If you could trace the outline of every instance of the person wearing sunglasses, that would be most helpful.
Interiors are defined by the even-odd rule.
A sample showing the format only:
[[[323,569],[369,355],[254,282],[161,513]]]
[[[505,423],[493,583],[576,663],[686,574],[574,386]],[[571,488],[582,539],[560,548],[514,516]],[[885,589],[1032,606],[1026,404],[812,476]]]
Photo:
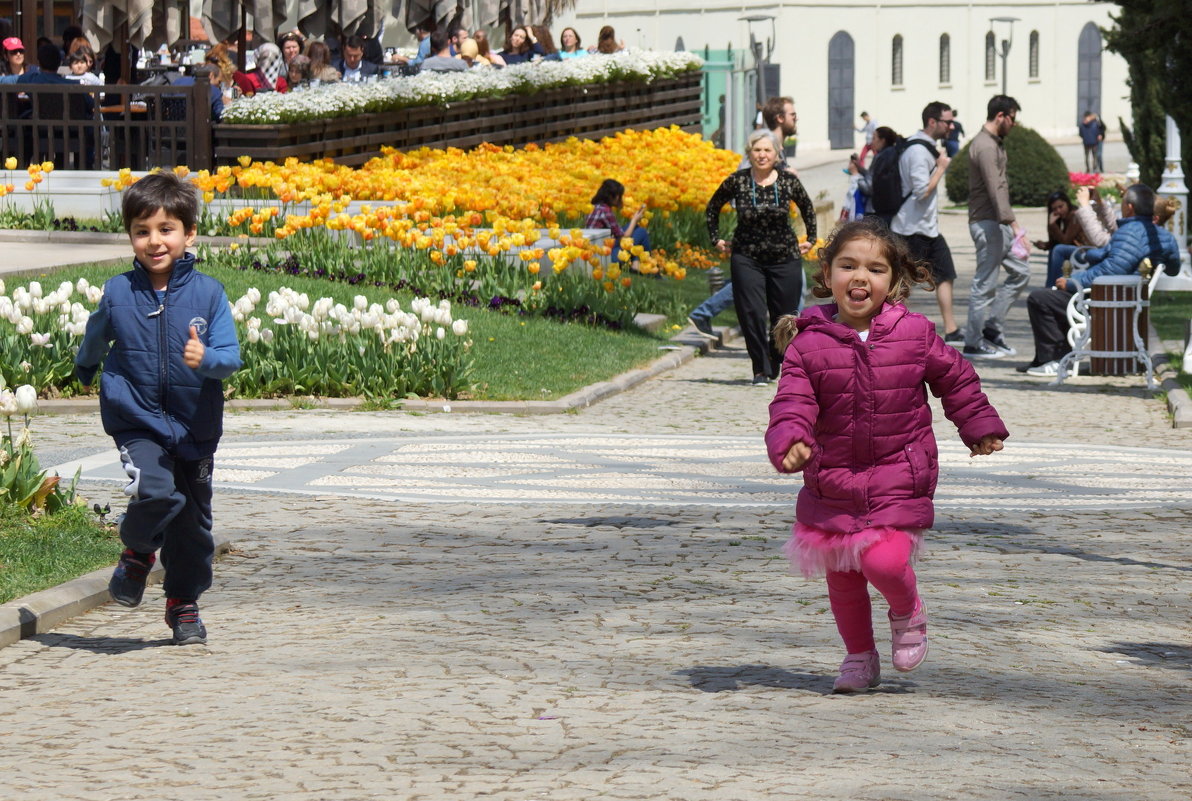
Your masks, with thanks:
[[[28,63],[23,42],[18,37],[9,37],[4,39],[0,45],[2,49],[3,61],[0,65],[0,83],[15,83],[23,75],[34,73],[39,71],[37,66]]]

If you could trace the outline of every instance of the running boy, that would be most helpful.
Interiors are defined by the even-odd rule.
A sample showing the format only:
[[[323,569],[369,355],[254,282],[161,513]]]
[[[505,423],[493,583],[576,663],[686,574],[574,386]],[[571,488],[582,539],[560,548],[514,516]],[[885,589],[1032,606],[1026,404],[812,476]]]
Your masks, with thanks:
[[[196,236],[197,196],[189,183],[169,172],[147,175],[124,192],[123,219],[135,256],[133,269],[107,280],[100,304],[90,317],[75,365],[83,385],[89,385],[103,361],[100,403],[104,431],[114,438],[130,481],[124,492],[131,499],[119,522],[119,533],[125,548],[108,586],[114,601],[125,606],[139,606],[158,548],[165,568],[166,622],[172,629],[175,645],[206,643],[206,633],[196,601],[212,583],[212,458],[222,432],[223,380],[241,366],[239,346],[223,285],[195,269],[195,257],[186,251]]]

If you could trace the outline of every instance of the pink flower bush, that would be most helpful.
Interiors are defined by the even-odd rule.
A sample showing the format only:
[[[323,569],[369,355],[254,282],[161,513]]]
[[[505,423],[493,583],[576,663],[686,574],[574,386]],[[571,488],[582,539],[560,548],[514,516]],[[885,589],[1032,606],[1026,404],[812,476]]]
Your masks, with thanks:
[[[1079,173],[1073,172],[1069,174],[1070,182],[1075,186],[1080,186],[1097,187],[1101,182],[1101,174]]]

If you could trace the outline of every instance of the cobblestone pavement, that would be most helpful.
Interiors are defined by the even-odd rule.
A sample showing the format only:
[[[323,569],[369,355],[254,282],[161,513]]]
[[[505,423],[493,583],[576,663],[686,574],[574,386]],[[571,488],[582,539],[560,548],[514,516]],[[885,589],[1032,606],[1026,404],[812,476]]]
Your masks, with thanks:
[[[738,343],[574,415],[519,417],[305,411],[231,414],[217,468],[216,522],[238,547],[218,565],[216,586],[203,600],[209,647],[167,648],[158,591],[136,611],[104,606],[46,634],[0,650],[0,785],[5,799],[496,799],[500,801],[587,801],[591,799],[1034,799],[1183,801],[1192,793],[1190,594],[1192,587],[1192,430],[1172,430],[1161,403],[1135,379],[1080,378],[1057,390],[997,362],[979,365],[987,389],[1013,432],[1004,453],[967,460],[946,420],[938,424],[944,463],[939,513],[919,574],[932,619],[932,655],[911,675],[888,671],[878,692],[856,698],[828,694],[841,654],[821,582],[791,577],[778,550],[790,529],[797,479],[773,477],[759,446],[770,393],[747,385],[748,364]],[[82,459],[101,478],[111,455],[94,414],[35,421],[43,465]],[[118,483],[87,482],[92,497],[120,499]],[[1009,323],[1012,343],[1029,345],[1022,311]],[[971,242],[950,233],[960,261],[971,262]]]

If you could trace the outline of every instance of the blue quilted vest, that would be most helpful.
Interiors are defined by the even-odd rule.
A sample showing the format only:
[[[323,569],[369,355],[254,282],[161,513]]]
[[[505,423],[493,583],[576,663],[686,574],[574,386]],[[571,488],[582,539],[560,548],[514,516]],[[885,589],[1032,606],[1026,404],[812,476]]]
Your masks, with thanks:
[[[104,362],[101,390],[101,415],[105,431],[121,445],[130,440],[148,436],[183,459],[199,459],[214,453],[222,432],[223,393],[221,380],[205,378],[181,360],[191,326],[195,326],[204,345],[208,343],[209,326],[219,305],[228,303],[220,282],[194,270],[194,256],[188,254],[176,262],[165,295],[160,301],[141,265],[108,280],[104,288],[114,343]]]

